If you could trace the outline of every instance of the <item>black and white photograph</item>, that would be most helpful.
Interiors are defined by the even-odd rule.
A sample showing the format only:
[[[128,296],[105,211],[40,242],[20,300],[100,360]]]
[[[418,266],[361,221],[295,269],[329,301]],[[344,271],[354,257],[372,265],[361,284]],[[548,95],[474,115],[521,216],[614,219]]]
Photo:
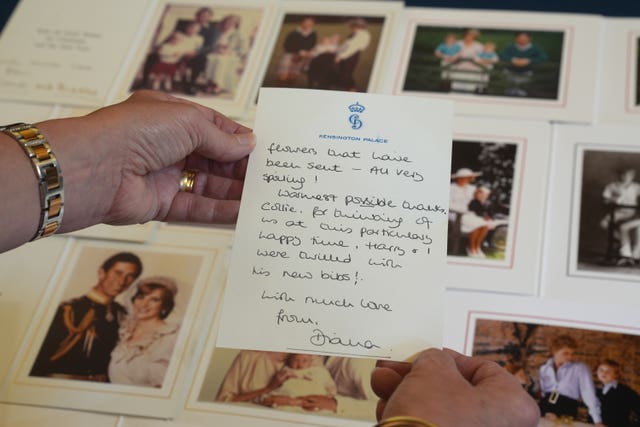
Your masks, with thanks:
[[[582,176],[576,178],[575,182],[579,189],[579,222],[577,270],[592,271],[620,275],[628,275],[631,280],[640,272],[640,215],[638,211],[638,199],[640,195],[640,150],[634,147],[622,148],[614,150],[608,147],[597,147],[583,146],[579,149],[577,162],[581,162]]]

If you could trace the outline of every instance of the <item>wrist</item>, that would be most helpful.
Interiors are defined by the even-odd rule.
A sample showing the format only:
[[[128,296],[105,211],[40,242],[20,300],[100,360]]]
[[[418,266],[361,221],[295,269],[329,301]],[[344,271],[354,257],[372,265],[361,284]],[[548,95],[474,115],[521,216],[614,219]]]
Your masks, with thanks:
[[[92,134],[91,127],[87,125],[84,117],[43,121],[36,124],[42,133],[52,145],[64,174],[65,186],[65,219],[60,228],[60,232],[70,232],[102,222],[107,208],[104,206],[109,198],[99,190],[103,188],[111,188],[112,180],[107,173],[112,159],[100,151],[103,144],[96,144],[97,136]]]

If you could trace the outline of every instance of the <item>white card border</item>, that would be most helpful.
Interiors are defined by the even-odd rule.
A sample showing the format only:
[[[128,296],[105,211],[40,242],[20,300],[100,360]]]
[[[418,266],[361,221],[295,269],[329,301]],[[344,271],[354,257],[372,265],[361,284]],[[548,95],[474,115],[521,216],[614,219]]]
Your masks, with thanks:
[[[597,67],[601,42],[601,20],[597,16],[531,12],[441,9],[437,8],[412,8],[405,8],[404,21],[400,27],[406,29],[404,34],[396,39],[396,59],[388,61],[390,65],[387,74],[387,88],[391,93],[452,99],[456,101],[456,112],[463,114],[486,115],[528,119],[560,120],[582,122],[590,122],[594,116],[595,108]],[[562,31],[565,35],[564,39],[558,100],[539,100],[527,99],[523,101],[509,97],[462,95],[433,92],[404,91],[401,86],[406,75],[416,28],[422,25],[430,25],[460,27],[488,27],[498,29],[527,29],[545,31]],[[597,46],[596,55],[586,55],[587,46]]]
[[[599,275],[590,273],[576,275],[571,273],[571,247],[575,233],[571,233],[576,211],[574,192],[575,192],[576,168],[581,165],[576,164],[576,145],[617,148],[631,145],[624,142],[629,140],[629,135],[637,135],[640,130],[637,126],[608,125],[594,126],[564,125],[554,125],[554,131],[550,180],[547,205],[548,209],[544,239],[543,280],[541,291],[543,296],[576,301],[593,302],[601,302],[603,293],[621,304],[632,304],[638,297],[638,280],[634,281],[631,275],[625,276],[625,280],[618,280],[610,274]]]
[[[0,391],[2,401],[51,407],[163,418],[173,417],[176,413],[185,383],[186,360],[191,357],[188,348],[193,346],[192,342],[196,333],[197,314],[203,311],[205,285],[220,251],[156,245],[138,245],[134,244],[96,241],[85,241],[69,238],[69,247],[64,258],[60,259],[58,272],[48,284],[22,345],[15,357],[5,383]],[[108,248],[114,251],[127,251],[153,253],[177,253],[201,257],[202,259],[181,325],[181,329],[174,350],[165,381],[165,385],[160,389],[112,384],[102,384],[68,380],[57,380],[30,377],[28,371],[58,305],[49,305],[48,301],[60,301],[65,288],[62,284],[67,284],[80,254],[84,247]]]
[[[513,220],[513,231],[509,232],[510,257],[502,262],[492,262],[488,260],[473,260],[465,257],[447,256],[447,288],[494,291],[508,293],[534,295],[539,291],[539,273],[542,257],[542,242],[540,237],[543,233],[547,182],[546,178],[551,141],[551,128],[547,123],[484,119],[467,117],[455,117],[453,139],[477,141],[514,143],[518,144],[512,197],[516,197],[515,206],[516,214]]]
[[[172,94],[218,110],[225,115],[232,117],[239,117],[245,112],[259,65],[263,62],[266,41],[271,38],[270,33],[273,23],[273,14],[276,0],[217,0],[214,6],[203,0],[199,2],[191,0],[156,0],[150,11],[151,15],[147,24],[146,33],[137,40],[127,63],[122,66],[123,71],[119,76],[109,98],[109,103],[113,103],[126,98],[132,93],[129,88],[137,70],[147,54],[155,29],[160,21],[165,7],[171,4],[189,6],[198,5],[212,7],[215,14],[215,8],[244,9],[256,10],[261,12],[260,24],[254,43],[251,47],[246,66],[234,95],[233,99],[229,100],[212,97],[201,97],[182,94]]]
[[[248,107],[245,116],[246,120],[253,121],[256,111],[258,93],[266,74],[268,65],[274,52],[276,42],[284,19],[287,14],[302,14],[307,13],[317,15],[332,15],[339,16],[347,14],[355,16],[362,16],[383,17],[385,20],[370,77],[368,87],[365,93],[381,93],[385,78],[384,73],[385,63],[391,52],[394,31],[398,30],[398,22],[403,6],[402,2],[396,1],[386,1],[368,2],[353,0],[285,0],[280,2],[275,18],[272,22],[274,29],[269,37],[259,70],[255,76],[255,81]]]

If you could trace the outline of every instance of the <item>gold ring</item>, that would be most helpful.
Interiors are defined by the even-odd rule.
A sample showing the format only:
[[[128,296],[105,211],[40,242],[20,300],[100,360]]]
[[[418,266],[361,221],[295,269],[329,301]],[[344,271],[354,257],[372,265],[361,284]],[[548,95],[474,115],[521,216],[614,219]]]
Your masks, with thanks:
[[[186,169],[182,171],[180,180],[179,185],[179,191],[182,192],[192,193],[194,189],[195,182],[198,171],[193,169]]]

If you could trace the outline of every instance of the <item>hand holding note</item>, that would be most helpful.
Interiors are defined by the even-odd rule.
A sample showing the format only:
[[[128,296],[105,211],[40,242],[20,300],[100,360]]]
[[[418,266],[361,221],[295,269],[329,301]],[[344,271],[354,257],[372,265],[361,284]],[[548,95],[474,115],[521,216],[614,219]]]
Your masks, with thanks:
[[[442,279],[445,258],[452,110],[449,102],[340,92],[266,89],[261,92],[255,129],[259,144],[250,159],[225,298],[218,346],[400,359],[426,346],[440,346]]]

